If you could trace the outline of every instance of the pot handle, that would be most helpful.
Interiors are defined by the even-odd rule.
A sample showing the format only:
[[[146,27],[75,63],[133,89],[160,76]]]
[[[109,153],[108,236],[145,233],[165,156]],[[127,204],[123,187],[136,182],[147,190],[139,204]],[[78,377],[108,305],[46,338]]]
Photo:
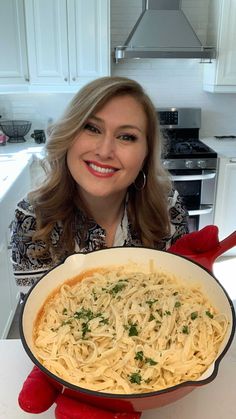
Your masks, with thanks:
[[[195,261],[204,267],[211,271],[212,271],[213,267],[213,264],[218,257],[233,247],[236,246],[236,231],[234,231],[234,232],[218,243],[216,247],[204,253],[195,254],[191,255],[185,255],[189,258]]]

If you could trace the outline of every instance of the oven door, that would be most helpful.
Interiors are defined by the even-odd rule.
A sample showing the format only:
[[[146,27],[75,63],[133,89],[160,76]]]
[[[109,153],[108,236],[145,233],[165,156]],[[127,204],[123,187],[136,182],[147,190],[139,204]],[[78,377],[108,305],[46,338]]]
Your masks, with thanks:
[[[216,183],[216,170],[188,170],[170,170],[171,177],[175,187],[178,191],[189,214],[189,230],[194,231],[198,230],[208,225],[213,223],[214,213],[214,207]]]

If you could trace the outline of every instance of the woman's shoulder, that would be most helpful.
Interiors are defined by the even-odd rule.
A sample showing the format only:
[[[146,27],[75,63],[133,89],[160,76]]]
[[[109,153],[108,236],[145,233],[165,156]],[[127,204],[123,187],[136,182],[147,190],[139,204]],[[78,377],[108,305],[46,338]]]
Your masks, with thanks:
[[[16,211],[20,211],[22,213],[27,216],[35,216],[35,213],[33,205],[30,202],[28,198],[29,197],[24,197],[23,199],[18,202],[16,207]]]

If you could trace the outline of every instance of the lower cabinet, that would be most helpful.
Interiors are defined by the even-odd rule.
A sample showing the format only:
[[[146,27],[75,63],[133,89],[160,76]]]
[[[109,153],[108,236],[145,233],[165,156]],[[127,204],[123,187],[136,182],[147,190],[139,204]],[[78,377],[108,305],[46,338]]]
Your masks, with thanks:
[[[1,218],[0,221],[0,293],[0,338],[2,339],[7,337],[16,308],[19,301],[19,288],[16,286],[11,261],[10,238],[10,225],[14,216],[14,213],[17,202],[31,189],[30,168],[30,161],[24,167],[20,174],[1,200],[0,205]]]
[[[220,158],[219,164],[218,181],[216,198],[215,215],[214,223],[219,227],[219,235],[221,240],[229,235],[236,230],[236,217],[235,213],[236,203],[236,158]],[[236,256],[236,245],[234,248],[228,251],[225,255],[230,256]]]
[[[0,273],[1,271],[0,280],[0,285],[1,289],[0,296],[0,333],[1,333],[0,337],[2,338],[6,337],[10,324],[13,315],[12,298],[9,280],[9,264],[7,258],[7,251],[6,240],[3,240],[0,244]]]

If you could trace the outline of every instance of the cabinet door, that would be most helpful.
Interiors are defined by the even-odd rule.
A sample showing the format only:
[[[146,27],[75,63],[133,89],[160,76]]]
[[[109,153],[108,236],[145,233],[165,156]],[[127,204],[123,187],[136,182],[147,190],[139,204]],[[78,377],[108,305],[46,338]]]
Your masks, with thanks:
[[[27,84],[29,80],[28,69],[26,46],[25,21],[24,18],[24,7],[23,0],[0,0],[0,78],[0,84]]]
[[[219,43],[220,48],[219,53],[219,58],[217,78],[217,84],[228,85],[236,85],[236,46],[235,42],[236,38],[236,0],[228,0],[223,2],[221,26],[220,38]]]
[[[69,51],[70,81],[71,84],[83,84],[95,78],[109,74],[110,63],[109,60],[110,42],[109,19],[109,0],[70,0],[68,3],[68,35]]]
[[[216,201],[216,206],[214,223],[219,227],[219,234],[221,240],[226,237],[236,230],[236,218],[235,214],[236,202],[236,159],[225,159],[221,158],[220,160],[217,190]],[[236,255],[236,246],[233,249],[227,252],[227,255]]]
[[[25,0],[26,24],[29,61],[29,65],[31,84],[51,85],[64,84],[68,84],[68,59],[67,36],[67,4],[66,0]]]
[[[5,241],[0,242],[0,265],[1,269],[0,282],[0,315],[0,338],[6,338],[7,332],[8,332],[13,315],[12,308],[11,293],[9,280],[8,263],[8,257],[6,245]]]
[[[218,26],[217,53],[218,51],[217,59],[211,64],[206,65],[204,69],[204,88],[206,91],[227,93],[236,93],[236,45],[235,41],[236,37],[236,0],[223,0],[220,2],[218,0],[218,9],[219,17]]]

